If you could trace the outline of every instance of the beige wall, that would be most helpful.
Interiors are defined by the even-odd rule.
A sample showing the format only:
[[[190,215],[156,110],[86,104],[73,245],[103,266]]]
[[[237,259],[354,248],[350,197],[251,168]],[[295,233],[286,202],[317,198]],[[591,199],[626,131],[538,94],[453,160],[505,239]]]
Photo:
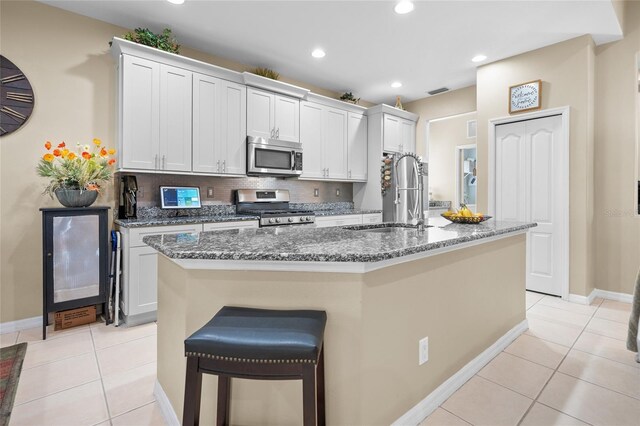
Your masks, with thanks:
[[[594,229],[592,217],[593,205],[593,88],[594,45],[590,35],[577,38],[479,67],[477,75],[478,147],[478,179],[478,208],[482,211],[487,211],[488,195],[488,171],[486,166],[488,159],[488,120],[508,116],[508,89],[510,85],[538,79],[542,80],[542,109],[567,106],[571,107],[570,141],[570,293],[588,295],[594,287],[592,248]]]
[[[456,146],[475,144],[477,138],[467,138],[467,121],[476,119],[476,113],[471,113],[429,122],[429,189],[433,200],[444,201],[451,201],[453,207],[457,208],[456,201]]]
[[[425,155],[425,144],[426,122],[430,120],[476,111],[476,86],[470,86],[468,87],[421,99],[404,104],[405,109],[420,116],[417,126],[416,136],[417,140],[417,148],[416,150],[419,155]]]
[[[40,315],[42,306],[41,227],[39,207],[59,207],[58,203],[40,195],[47,181],[35,175],[35,167],[43,151],[43,143],[47,140],[85,143],[98,136],[110,147],[115,147],[115,78],[114,63],[108,45],[113,36],[120,36],[128,30],[32,1],[0,1],[0,51],[26,74],[34,89],[35,107],[31,118],[22,128],[0,139],[0,322],[12,321]],[[236,70],[245,70],[249,67],[182,47],[181,54]],[[321,94],[336,97],[336,93],[282,77],[283,81],[301,85]],[[112,191],[110,187],[98,201],[100,205],[114,205]]]
[[[636,274],[640,265],[640,216],[635,215],[634,196],[637,186],[635,172],[635,147],[637,142],[636,123],[638,113],[634,109],[636,93],[638,89],[636,55],[640,50],[640,2],[625,2],[624,24],[625,36],[623,40],[598,47],[596,51],[595,154],[595,210],[596,232],[595,240],[596,262],[596,288],[632,294]]]

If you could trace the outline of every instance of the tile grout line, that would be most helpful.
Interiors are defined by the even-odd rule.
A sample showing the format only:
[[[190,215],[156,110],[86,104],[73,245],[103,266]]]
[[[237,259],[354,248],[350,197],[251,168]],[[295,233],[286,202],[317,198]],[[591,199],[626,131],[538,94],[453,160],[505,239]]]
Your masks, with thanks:
[[[143,404],[139,406],[128,410],[122,413],[121,413],[114,417],[111,417],[110,420],[116,419],[120,417],[130,413],[134,411],[152,404],[157,403],[158,402],[154,399],[154,401],[148,402]]]
[[[91,337],[92,345],[94,349],[94,356],[100,378],[100,382],[103,393],[104,402],[107,410],[108,422],[112,426],[111,415],[111,409],[110,409],[106,393],[106,389],[105,389],[102,371],[98,357],[97,351],[95,346],[95,342],[94,338],[93,333],[90,328],[90,333]]]
[[[452,412],[441,406],[437,407],[440,408],[450,414],[454,416],[459,419],[465,423],[470,424],[468,425],[474,426],[473,424],[467,421],[461,417]]]
[[[61,393],[67,391],[96,382],[101,379],[98,378],[97,379],[91,380],[84,383],[79,384],[63,389],[53,392],[49,394],[38,397],[18,404],[14,404],[14,407],[16,407],[29,404],[39,400],[53,396]]]

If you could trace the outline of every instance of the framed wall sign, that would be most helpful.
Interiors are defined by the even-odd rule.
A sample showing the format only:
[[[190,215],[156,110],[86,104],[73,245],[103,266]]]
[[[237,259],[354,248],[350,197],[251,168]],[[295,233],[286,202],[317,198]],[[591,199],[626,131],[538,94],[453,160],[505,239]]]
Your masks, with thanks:
[[[532,81],[512,86],[509,89],[509,112],[510,114],[527,111],[536,110],[541,108],[541,79]]]

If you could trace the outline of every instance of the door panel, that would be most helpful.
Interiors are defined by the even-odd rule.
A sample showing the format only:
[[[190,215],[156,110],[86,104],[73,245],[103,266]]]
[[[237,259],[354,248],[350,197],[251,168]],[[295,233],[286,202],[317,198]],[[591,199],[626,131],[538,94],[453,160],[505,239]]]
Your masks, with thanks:
[[[553,198],[549,195],[553,193],[552,184],[554,180],[552,164],[554,163],[553,150],[553,134],[545,130],[541,130],[530,136],[531,168],[531,197],[530,201],[531,205],[531,220],[537,222],[552,222]]]
[[[496,220],[521,221],[526,221],[525,206],[524,157],[524,133],[525,129],[523,123],[517,123],[512,125],[499,126],[496,130]]]
[[[323,155],[324,161],[324,165],[327,169],[327,177],[331,179],[347,179],[347,148],[347,112],[340,110],[331,108],[327,108],[324,113],[325,119],[324,151]]]
[[[175,171],[191,171],[192,115],[192,73],[178,68],[161,65],[160,72],[160,155],[160,169]]]
[[[553,249],[553,236],[550,234],[531,231],[529,236],[530,252],[529,259],[531,263],[531,267],[530,274],[531,274],[543,277],[552,277],[553,273],[553,260],[554,256]]]
[[[225,150],[222,167],[224,173],[246,175],[246,87],[242,85],[230,82],[223,82],[221,93],[221,143]]]
[[[222,156],[220,152],[219,118],[218,99],[218,91],[220,90],[221,80],[212,77],[201,75],[194,75],[193,92],[193,170],[197,172],[203,172],[216,173],[220,171],[220,163]]]
[[[277,133],[277,138],[281,140],[296,142],[300,142],[299,124],[300,104],[300,100],[277,95],[275,97],[275,123],[274,127]]]
[[[274,127],[274,113],[275,109],[274,104],[275,95],[255,89],[248,88],[247,91],[247,134],[251,136],[267,138],[268,139],[272,137],[272,131]]]
[[[400,152],[401,136],[400,121],[401,119],[392,115],[384,114],[383,117],[383,147],[384,151],[389,152]]]
[[[300,139],[303,149],[303,173],[301,177],[306,178],[324,178],[323,153],[323,107],[317,104],[301,101],[300,124]]]
[[[349,113],[347,126],[348,130],[348,179],[358,181],[367,181],[367,116],[354,113]]]

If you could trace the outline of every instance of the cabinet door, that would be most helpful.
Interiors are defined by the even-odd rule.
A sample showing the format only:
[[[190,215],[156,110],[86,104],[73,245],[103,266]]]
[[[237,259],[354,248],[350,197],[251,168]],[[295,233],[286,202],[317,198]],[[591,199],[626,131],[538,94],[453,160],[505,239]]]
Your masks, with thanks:
[[[400,141],[401,147],[402,152],[410,152],[415,153],[416,149],[416,123],[410,120],[405,120],[403,119],[400,124],[401,132],[401,137]]]
[[[325,178],[323,159],[323,118],[324,108],[320,105],[303,101],[300,108],[300,140],[302,144],[303,152],[303,171],[302,178]]]
[[[356,214],[351,215],[340,215],[336,216],[316,217],[316,228],[330,227],[352,225],[357,225],[362,224],[362,215]]]
[[[275,123],[274,117],[275,109],[274,103],[275,101],[275,95],[271,93],[255,89],[249,88],[247,90],[247,134],[251,136],[267,138],[271,138]]]
[[[257,220],[251,220],[249,221],[243,221],[225,222],[207,223],[203,224],[203,231],[206,232],[210,231],[223,230],[249,228],[258,228],[259,226]]]
[[[326,108],[324,115],[323,151],[324,165],[327,169],[327,177],[331,179],[347,179],[347,174],[348,170],[347,163],[348,150],[347,141],[347,112],[342,110],[331,108]]]
[[[183,171],[191,171],[192,167],[191,143],[192,127],[192,72],[162,64],[160,68],[160,164],[160,170]]]
[[[128,309],[127,316],[157,311],[157,252],[152,248],[148,246],[130,248],[127,280],[124,284],[125,295]]]
[[[349,113],[347,126],[348,132],[348,179],[358,181],[367,181],[367,117],[361,114]]]
[[[386,152],[401,152],[401,119],[397,117],[387,114],[383,114],[383,150]]]
[[[158,162],[159,148],[158,144],[159,136],[159,111],[160,67],[157,63],[143,59],[124,55],[121,73],[122,82],[121,103],[121,135],[120,148],[122,155],[122,168],[151,170],[156,169]]]
[[[246,86],[230,82],[222,81],[220,93],[220,127],[221,143],[224,145],[226,154],[223,158],[222,167],[222,172],[227,174],[242,175],[246,175],[246,139],[247,123]]]
[[[220,133],[220,110],[218,100],[218,94],[221,90],[222,81],[216,78],[194,73],[193,83],[193,171],[197,172],[220,173],[223,156]]]
[[[296,142],[300,142],[299,128],[300,100],[277,95],[275,97],[275,122],[274,126],[276,133],[276,137],[281,140]]]

